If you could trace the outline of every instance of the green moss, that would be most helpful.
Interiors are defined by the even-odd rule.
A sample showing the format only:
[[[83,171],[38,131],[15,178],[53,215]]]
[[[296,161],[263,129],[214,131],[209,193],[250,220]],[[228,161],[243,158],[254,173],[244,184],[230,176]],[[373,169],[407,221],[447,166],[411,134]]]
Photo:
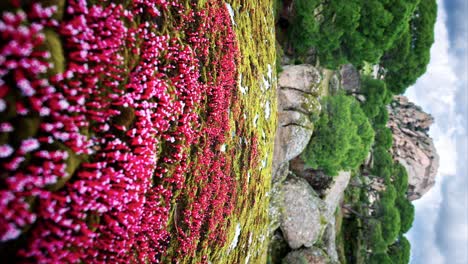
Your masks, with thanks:
[[[131,125],[134,121],[136,116],[135,115],[135,111],[133,108],[129,107],[120,107],[117,109],[121,112],[120,113],[118,116],[114,117],[113,122],[114,123],[121,126],[130,127]]]
[[[88,213],[86,217],[86,223],[89,228],[94,232],[96,231],[99,226],[101,218],[97,213],[91,212],[92,213]]]
[[[8,133],[2,133],[4,132],[0,133],[0,145],[3,145],[8,143],[8,137],[9,139]]]
[[[40,121],[41,121],[39,117],[20,117],[22,118],[18,118],[13,122],[14,124],[14,135],[15,135],[12,139],[16,142],[32,137],[36,135],[40,125]]]
[[[68,157],[66,161],[66,174],[65,176],[58,179],[56,183],[48,186],[48,189],[52,191],[56,191],[64,187],[67,182],[71,180],[73,175],[80,165],[83,160],[86,159],[86,155],[81,157],[77,155],[72,151],[69,149],[64,145],[56,142],[52,145],[57,149],[66,150],[68,154]]]
[[[65,60],[63,52],[63,50],[60,38],[58,34],[54,31],[50,29],[47,29],[43,31],[46,38],[44,43],[47,50],[49,51],[51,56],[49,60],[53,65],[52,69],[50,71],[51,74],[54,75],[58,73],[63,73],[65,69]]]

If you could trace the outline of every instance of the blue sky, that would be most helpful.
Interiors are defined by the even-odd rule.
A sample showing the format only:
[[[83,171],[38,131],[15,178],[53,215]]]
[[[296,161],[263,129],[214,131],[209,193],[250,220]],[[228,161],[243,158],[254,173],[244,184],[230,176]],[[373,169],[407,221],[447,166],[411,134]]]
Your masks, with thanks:
[[[408,89],[406,95],[413,101],[435,117],[435,123],[431,128],[430,133],[440,156],[440,165],[435,187],[419,200],[415,201],[416,215],[413,227],[407,235],[412,245],[412,264],[468,264],[468,218],[467,209],[468,193],[467,157],[468,149],[467,131],[468,105],[467,91],[468,87],[467,57],[468,29],[468,0],[437,0],[439,8],[435,31],[435,42],[431,50],[431,61],[426,72],[417,82],[414,86]]]

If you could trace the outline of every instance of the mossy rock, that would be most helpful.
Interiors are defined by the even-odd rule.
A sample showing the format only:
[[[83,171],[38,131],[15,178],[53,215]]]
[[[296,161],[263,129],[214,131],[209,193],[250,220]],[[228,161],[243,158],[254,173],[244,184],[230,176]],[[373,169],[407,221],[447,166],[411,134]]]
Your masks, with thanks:
[[[280,264],[282,259],[288,254],[291,250],[287,243],[282,236],[280,231],[277,231],[270,240],[268,247],[268,259],[267,263],[270,264]]]
[[[312,248],[306,248],[290,252],[287,256],[283,259],[282,264],[326,264],[330,263],[330,260],[325,251],[319,248],[315,247],[310,247]]]
[[[13,122],[14,124],[14,135],[15,135],[13,139],[18,142],[25,139],[30,138],[36,135],[38,131],[40,124],[40,118],[38,117],[20,117],[22,118],[18,118]]]
[[[53,64],[52,68],[50,70],[50,74],[53,75],[60,73],[63,73],[65,69],[65,60],[63,52],[62,44],[59,36],[56,32],[50,29],[46,29],[45,31],[44,29],[45,41],[44,43],[46,48],[50,53],[51,57],[50,56],[49,62]]]

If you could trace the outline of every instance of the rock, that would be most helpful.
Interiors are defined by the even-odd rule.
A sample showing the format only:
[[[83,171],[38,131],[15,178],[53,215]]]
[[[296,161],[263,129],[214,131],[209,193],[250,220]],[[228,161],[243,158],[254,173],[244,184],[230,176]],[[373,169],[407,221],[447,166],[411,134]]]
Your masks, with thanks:
[[[341,80],[341,88],[349,92],[354,92],[359,91],[361,83],[360,78],[360,74],[358,70],[351,64],[347,64],[343,66],[342,66],[340,70]]]
[[[313,169],[307,166],[301,157],[297,157],[290,161],[289,168],[295,175],[306,180],[313,189],[318,193],[321,198],[325,196],[325,190],[330,187],[333,180],[333,177],[327,175],[322,171]]]
[[[333,182],[330,188],[325,191],[325,209],[322,213],[322,217],[326,220],[327,224],[323,237],[323,242],[331,263],[339,263],[338,254],[336,248],[336,238],[335,213],[337,208],[341,203],[343,199],[345,189],[347,188],[351,178],[351,172],[345,172],[341,171],[338,175],[333,178]]]
[[[321,211],[325,206],[324,202],[319,198],[317,196],[314,191],[305,180],[297,177],[289,177],[282,186],[284,197],[281,210],[281,223],[280,227],[287,242],[292,249],[296,249],[303,246],[310,247],[319,239],[323,229],[322,226],[322,222]]]
[[[364,103],[366,101],[366,97],[364,95],[358,94],[354,97],[361,103]]]
[[[435,178],[439,165],[439,157],[436,151],[433,141],[428,134],[429,129],[434,120],[432,116],[426,113],[418,106],[411,102],[404,96],[395,96],[393,101],[388,108],[389,114],[389,118],[388,127],[392,130],[393,138],[393,142],[392,151],[394,159],[402,164],[408,171],[409,180],[408,199],[413,200],[418,199],[434,186],[435,182]]]
[[[329,263],[339,263],[339,258],[338,253],[336,247],[336,224],[335,217],[332,217],[326,227],[323,237],[323,242],[324,248],[329,258]]]
[[[293,251],[288,254],[283,260],[282,264],[327,264],[329,263],[329,259],[325,252],[322,250],[318,248],[312,247],[314,248],[310,248]]]
[[[269,220],[270,218],[269,227],[269,233],[271,234],[280,227],[281,210],[284,197],[283,186],[283,182],[290,173],[288,167],[288,162],[284,162],[286,163],[281,164],[275,175],[276,180],[272,183],[272,187],[270,192],[269,213]]]
[[[278,82],[278,109],[277,113],[278,117],[278,126],[276,131],[274,152],[273,156],[272,179],[273,182],[279,180],[277,170],[286,162],[298,156],[306,147],[312,135],[313,127],[312,119],[319,115],[320,109],[320,105],[316,97],[319,90],[319,86],[321,79],[320,71],[309,65],[290,65],[284,67]]]
[[[314,67],[310,65],[290,65],[283,67],[283,71],[279,77],[278,82],[278,87],[285,89],[286,88],[291,88],[295,89],[300,90],[306,93],[317,93],[319,90],[319,85],[321,81],[321,75],[319,71]]]
[[[330,222],[330,219],[334,219],[334,215],[336,210],[344,196],[344,192],[348,185],[351,177],[351,173],[349,172],[340,171],[338,175],[333,178],[333,182],[331,186],[325,191],[325,195],[324,202],[325,200],[326,209],[323,213],[323,215],[328,222]]]
[[[291,121],[286,125],[281,126],[283,120],[279,120],[279,125],[276,132],[274,149],[273,154],[272,177],[272,181],[275,182],[279,180],[278,175],[280,175],[277,171],[282,165],[302,153],[310,139],[313,132],[313,125],[303,114],[292,111],[289,114],[281,113],[277,116],[282,119]]]
[[[330,94],[336,94],[340,88],[340,81],[339,77],[337,73],[333,73],[332,77],[330,78],[328,87],[329,93]]]

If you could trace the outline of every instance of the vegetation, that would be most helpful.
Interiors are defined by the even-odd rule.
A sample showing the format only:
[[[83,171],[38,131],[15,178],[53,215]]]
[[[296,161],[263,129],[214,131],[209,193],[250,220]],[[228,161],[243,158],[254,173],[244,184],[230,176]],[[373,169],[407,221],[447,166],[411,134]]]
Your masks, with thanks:
[[[375,79],[369,76],[365,75],[361,79],[361,85],[360,89],[358,93],[365,96],[366,99],[364,103],[362,103],[362,108],[365,113],[370,120],[372,120],[378,116],[383,111],[387,112],[387,110],[381,107],[390,103],[392,99],[392,93],[388,90],[385,82],[381,80]],[[382,124],[385,125],[386,121]]]
[[[314,135],[305,150],[302,156],[305,161],[313,168],[318,169],[323,169],[328,175],[336,175],[339,170],[348,170],[353,169],[360,165],[367,155],[373,141],[374,133],[370,124],[367,118],[357,102],[354,98],[342,94],[324,98],[323,103],[323,110],[316,125]]]
[[[270,1],[161,1],[157,0],[121,1],[57,1],[7,1],[0,3],[0,40],[0,56],[6,60],[0,64],[0,122],[0,201],[0,254],[6,263],[41,262],[189,263],[238,263],[266,261],[268,192],[270,187],[271,155],[276,124],[274,24]],[[235,25],[230,17],[226,2],[233,6]],[[60,3],[58,11],[47,6]],[[242,93],[238,86],[250,87]],[[256,125],[249,121],[258,116]]]
[[[409,22],[401,33],[400,37],[395,43],[390,50],[387,51],[382,58],[381,63],[386,72],[385,76],[385,80],[391,91],[397,94],[402,93],[411,85],[425,72],[430,56],[430,48],[434,41],[434,29],[437,13],[437,4],[435,0],[421,0],[413,14]]]
[[[323,1],[313,0],[294,0],[295,17],[290,20],[289,42],[295,50],[296,61],[301,61],[314,51],[322,68],[335,69],[345,63],[350,63],[359,68],[365,65],[360,90],[348,92],[347,96],[358,96],[366,98],[358,104],[352,99],[342,94],[324,98],[323,103],[323,110],[312,138],[302,156],[306,163],[315,169],[321,169],[332,175],[343,169],[354,169],[356,177],[360,179],[358,184],[353,184],[351,191],[347,192],[345,207],[354,214],[352,218],[344,221],[346,225],[341,232],[342,240],[351,239],[343,248],[349,261],[353,263],[409,263],[409,243],[403,235],[410,229],[414,218],[414,206],[406,197],[408,189],[408,175],[404,166],[394,161],[390,150],[393,144],[392,130],[386,126],[389,119],[387,106],[391,101],[394,94],[402,93],[424,73],[429,60],[430,48],[434,40],[434,29],[437,7],[435,0],[362,1],[354,0],[345,2],[336,0]],[[366,156],[371,145],[372,165],[359,167]],[[370,76],[373,64],[380,66],[377,76]],[[384,190],[376,190],[374,184],[383,184]],[[371,249],[373,253],[368,254],[366,249]]]
[[[407,25],[414,10],[417,2],[406,0],[402,0],[390,2],[386,1],[362,1],[356,0],[348,1],[330,0],[325,2],[314,0],[294,0],[297,15],[291,29],[291,41],[297,52],[302,54],[312,47],[317,51],[322,65],[331,68],[335,68],[344,63],[349,62],[357,66],[362,65],[365,61],[374,63],[378,62],[383,53],[390,48]]]

